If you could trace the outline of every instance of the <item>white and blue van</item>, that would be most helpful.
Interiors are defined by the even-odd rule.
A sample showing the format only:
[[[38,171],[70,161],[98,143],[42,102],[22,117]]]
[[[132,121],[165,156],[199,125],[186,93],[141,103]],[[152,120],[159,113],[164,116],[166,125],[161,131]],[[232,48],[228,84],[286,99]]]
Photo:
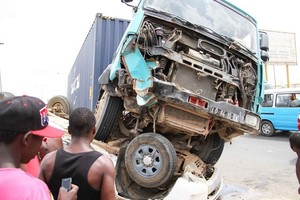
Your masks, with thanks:
[[[264,100],[261,104],[260,116],[261,118],[260,130],[260,134],[266,136],[271,136],[277,131],[298,131],[298,125],[297,120],[300,113],[300,88],[288,88],[284,89],[269,89],[265,90],[264,95]]]

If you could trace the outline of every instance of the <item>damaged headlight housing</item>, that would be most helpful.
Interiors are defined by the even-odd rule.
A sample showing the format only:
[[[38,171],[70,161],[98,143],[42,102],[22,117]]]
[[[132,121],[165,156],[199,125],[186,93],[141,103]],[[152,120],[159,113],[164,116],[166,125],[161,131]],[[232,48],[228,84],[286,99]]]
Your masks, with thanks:
[[[245,122],[246,124],[256,128],[257,130],[259,127],[259,122],[260,120],[258,116],[254,116],[249,114],[247,114],[245,118]]]

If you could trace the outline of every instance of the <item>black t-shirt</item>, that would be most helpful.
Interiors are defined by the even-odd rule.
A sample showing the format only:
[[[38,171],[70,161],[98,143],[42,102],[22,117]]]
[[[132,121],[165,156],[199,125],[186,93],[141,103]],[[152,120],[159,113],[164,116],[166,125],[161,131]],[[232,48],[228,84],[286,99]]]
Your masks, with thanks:
[[[53,197],[57,200],[59,189],[61,186],[61,180],[64,178],[72,177],[72,182],[79,187],[78,194],[78,200],[99,200],[100,196],[100,190],[96,190],[89,185],[87,176],[90,168],[95,161],[102,155],[100,152],[94,151],[79,153],[71,153],[67,152],[62,149],[58,149],[56,154],[55,165],[51,176],[48,183],[48,186],[53,195]]]

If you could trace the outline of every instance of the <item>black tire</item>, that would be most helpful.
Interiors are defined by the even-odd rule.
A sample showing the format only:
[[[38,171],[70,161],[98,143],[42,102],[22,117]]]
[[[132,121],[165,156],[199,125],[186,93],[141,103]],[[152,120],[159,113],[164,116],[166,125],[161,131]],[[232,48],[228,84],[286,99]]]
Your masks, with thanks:
[[[203,161],[207,164],[211,164],[213,166],[215,165],[221,156],[224,148],[224,145],[225,141],[221,138],[220,138],[219,134],[215,133],[216,134],[212,134],[208,135],[204,141],[197,140],[196,142],[194,139],[192,153],[194,153]]]
[[[58,111],[59,112],[65,113],[65,114],[69,115],[71,112],[71,107],[69,102],[66,97],[61,95],[58,95],[53,97],[48,101],[47,105],[49,109],[54,109]]]
[[[96,122],[96,130],[95,139],[101,141],[105,141],[115,128],[117,124],[118,118],[120,115],[122,111],[123,104],[122,99],[118,97],[110,96],[107,92],[102,90],[101,92],[100,99],[97,104],[95,112]]]
[[[272,123],[268,121],[262,121],[260,125],[260,134],[267,137],[270,137],[274,135],[275,131],[274,127]]]
[[[127,147],[125,155],[125,163],[126,169],[130,177],[138,184],[144,187],[149,188],[153,188],[161,186],[172,178],[176,170],[177,162],[177,157],[175,149],[171,142],[163,136],[155,133],[145,133],[136,137],[131,141]]]
[[[125,164],[125,158],[126,146],[122,146],[119,151],[117,160],[116,165],[116,176],[115,183],[118,194],[126,199],[139,200],[159,199],[163,199],[172,189],[177,179],[174,180],[167,183],[168,184],[166,187],[148,188],[142,186],[136,183],[129,175],[126,169]]]

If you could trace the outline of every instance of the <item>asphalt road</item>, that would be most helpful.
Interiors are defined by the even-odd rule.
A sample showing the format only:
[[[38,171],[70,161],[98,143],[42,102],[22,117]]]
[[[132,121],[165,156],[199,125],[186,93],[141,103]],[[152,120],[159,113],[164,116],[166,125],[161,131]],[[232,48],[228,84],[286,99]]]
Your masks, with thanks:
[[[220,169],[224,184],[219,200],[300,200],[300,196],[297,192],[299,184],[298,183],[295,172],[295,166],[297,155],[290,149],[288,137],[291,134],[287,132],[281,132],[272,137],[254,136],[247,134],[232,139],[232,144],[226,143],[221,157],[216,165]]]

